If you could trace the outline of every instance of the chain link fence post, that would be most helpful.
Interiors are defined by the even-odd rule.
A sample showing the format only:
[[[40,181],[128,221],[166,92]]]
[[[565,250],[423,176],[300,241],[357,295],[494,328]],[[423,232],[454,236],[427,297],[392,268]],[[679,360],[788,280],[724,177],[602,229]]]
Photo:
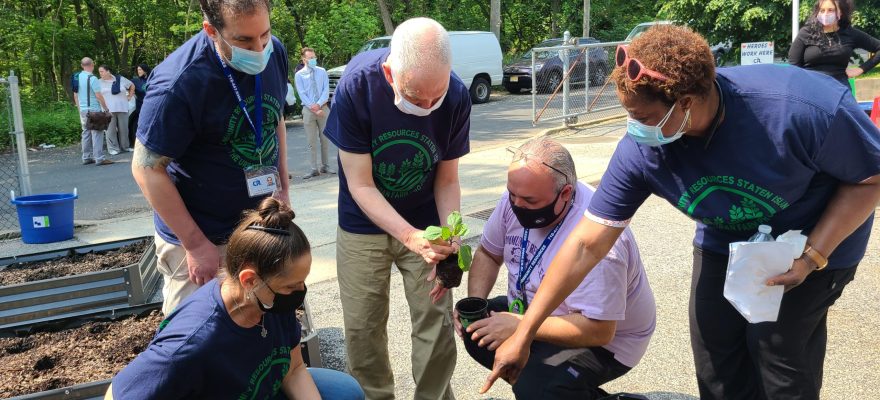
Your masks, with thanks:
[[[32,194],[29,170],[27,156],[27,150],[20,97],[20,93],[19,78],[15,76],[14,71],[10,71],[10,75],[8,78],[9,86],[10,104],[12,112],[13,132],[14,140],[18,155],[18,167],[19,187],[22,195],[26,196]]]

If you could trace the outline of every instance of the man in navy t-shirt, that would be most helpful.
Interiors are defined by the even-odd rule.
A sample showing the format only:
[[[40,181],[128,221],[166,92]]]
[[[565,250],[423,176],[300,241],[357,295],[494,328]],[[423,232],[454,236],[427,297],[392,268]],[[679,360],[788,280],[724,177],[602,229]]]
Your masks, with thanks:
[[[340,182],[338,213],[337,259],[349,368],[370,399],[394,398],[393,377],[388,354],[386,328],[389,310],[389,287],[392,262],[401,271],[411,315],[413,344],[412,355],[416,398],[433,399],[452,398],[449,382],[455,365],[456,354],[451,322],[451,296],[426,278],[433,278],[432,266],[453,252],[453,246],[433,244],[421,237],[428,225],[438,225],[454,210],[460,210],[460,189],[458,177],[458,159],[469,152],[469,121],[471,105],[468,90],[452,71],[448,33],[436,22],[425,17],[405,21],[396,29],[389,48],[363,53],[352,59],[337,87],[325,134],[339,148]],[[432,289],[437,304],[429,300]]]
[[[153,70],[143,105],[132,167],[132,172],[144,195],[155,210],[156,248],[159,269],[164,275],[164,298],[163,311],[167,316],[183,298],[214,277],[225,252],[224,244],[239,220],[243,210],[255,208],[263,198],[274,193],[289,204],[285,133],[282,115],[288,69],[286,53],[280,41],[271,35],[269,16],[269,1],[256,2],[208,0],[202,3],[205,19],[202,31],[185,43]],[[240,7],[233,3],[249,3],[251,7]]]

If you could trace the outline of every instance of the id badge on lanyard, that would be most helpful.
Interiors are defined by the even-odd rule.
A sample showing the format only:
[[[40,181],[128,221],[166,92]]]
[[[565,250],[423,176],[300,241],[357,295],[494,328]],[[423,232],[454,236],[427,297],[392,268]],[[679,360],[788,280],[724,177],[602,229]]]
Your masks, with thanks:
[[[255,83],[254,118],[252,119],[247,109],[246,103],[241,95],[230,68],[215,49],[216,56],[235,96],[239,106],[255,135],[255,151],[260,161],[259,165],[251,166],[244,169],[246,185],[249,197],[257,197],[272,193],[279,189],[279,181],[280,175],[276,166],[262,166],[262,156],[261,151],[263,139],[262,124],[263,120],[261,75],[255,75]]]
[[[533,271],[540,261],[544,253],[552,242],[563,224],[568,214],[568,211],[565,216],[549,233],[530,261],[526,261],[527,249],[529,245],[529,237],[530,229],[524,229],[521,244],[521,252],[519,274],[516,281],[516,298],[509,304],[509,312],[521,315],[525,313],[528,307],[528,303],[526,291],[526,285]]]

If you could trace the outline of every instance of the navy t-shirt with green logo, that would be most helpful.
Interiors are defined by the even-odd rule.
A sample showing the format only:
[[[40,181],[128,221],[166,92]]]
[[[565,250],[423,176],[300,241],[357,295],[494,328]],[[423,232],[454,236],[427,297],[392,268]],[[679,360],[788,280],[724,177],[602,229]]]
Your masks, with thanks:
[[[112,379],[113,397],[117,399],[284,399],[281,384],[290,367],[290,352],[298,347],[301,337],[301,327],[293,312],[286,315],[265,313],[263,322],[268,337],[261,337],[261,327],[243,328],[232,320],[221,298],[219,281],[215,279],[204,285],[181,303],[161,324],[156,335],[147,348]]]
[[[728,254],[728,243],[747,240],[761,223],[772,226],[774,236],[790,230],[803,230],[806,235],[814,228],[840,183],[856,183],[880,173],[880,132],[855,102],[851,93],[832,78],[793,67],[767,65],[726,68],[719,69],[717,80],[722,91],[725,107],[724,120],[710,138],[684,137],[668,145],[651,147],[639,144],[627,136],[620,141],[588,210],[593,216],[610,221],[627,221],[650,194],[658,195],[697,222],[694,246],[716,253]],[[845,268],[855,266],[864,255],[873,220],[873,215],[841,244],[829,258],[829,268]]]
[[[376,187],[400,215],[416,228],[423,229],[430,225],[439,225],[433,187],[439,161],[459,159],[469,152],[469,137],[471,104],[468,89],[454,73],[450,75],[449,90],[441,106],[428,116],[422,117],[402,113],[394,104],[394,92],[384,76],[381,65],[388,57],[389,49],[379,49],[357,55],[349,63],[336,89],[331,110],[325,130],[326,136],[342,151],[360,154],[370,154],[372,158],[372,174]],[[352,198],[344,171],[340,168],[339,176],[340,182],[338,214],[340,227],[347,232],[361,234],[384,233],[364,213]]]
[[[265,196],[250,198],[247,191],[244,168],[260,164],[273,166],[278,164],[279,151],[276,128],[281,118],[286,91],[288,63],[285,49],[277,38],[272,37],[274,49],[267,67],[262,73],[262,146],[257,150],[254,131],[243,113],[217,58],[212,41],[203,30],[176,50],[153,70],[148,82],[149,87],[140,113],[137,138],[150,151],[173,159],[167,170],[196,224],[212,242],[220,244],[226,241],[240,219],[242,210],[255,208]],[[252,119],[255,114],[255,77],[233,70],[233,75]],[[166,241],[179,245],[179,240],[156,213],[155,218],[156,231]]]

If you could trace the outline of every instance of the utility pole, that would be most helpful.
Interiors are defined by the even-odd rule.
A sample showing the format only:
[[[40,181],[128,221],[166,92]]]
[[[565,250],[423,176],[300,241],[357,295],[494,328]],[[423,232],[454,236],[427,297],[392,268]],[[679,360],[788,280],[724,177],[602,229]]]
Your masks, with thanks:
[[[501,37],[500,38],[501,31],[501,0],[490,0],[490,30],[496,37],[500,43]]]
[[[582,37],[590,37],[590,6],[591,8],[590,0],[584,0],[583,5],[583,28]],[[796,1],[798,0],[793,0]]]

